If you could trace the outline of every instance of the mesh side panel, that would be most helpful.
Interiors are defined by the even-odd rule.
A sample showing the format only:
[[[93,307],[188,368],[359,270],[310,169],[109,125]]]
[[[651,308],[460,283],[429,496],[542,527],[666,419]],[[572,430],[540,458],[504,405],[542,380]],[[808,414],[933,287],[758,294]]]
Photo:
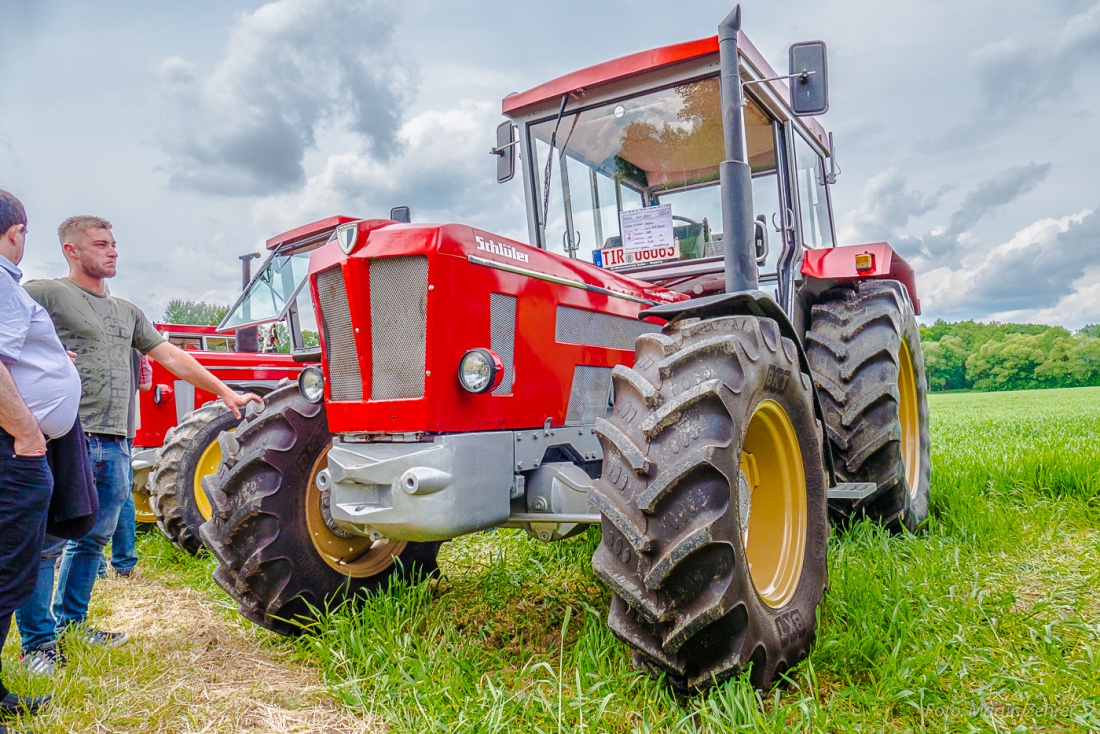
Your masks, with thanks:
[[[339,266],[317,274],[316,281],[320,304],[328,364],[331,396],[334,401],[362,401],[363,387],[343,273]]]
[[[373,259],[370,263],[370,292],[372,359],[371,400],[382,400],[420,397],[424,396],[426,341],[427,260],[424,256]]]
[[[609,409],[609,396],[612,368],[584,366],[576,366],[571,388],[565,425],[593,423],[597,417],[604,417]]]
[[[504,374],[500,385],[493,391],[494,395],[511,395],[514,379],[514,356],[516,313],[516,297],[497,293],[490,293],[490,312],[491,350],[499,356],[504,365]]]
[[[556,341],[561,342],[590,345],[627,350],[633,350],[637,337],[645,333],[660,331],[661,326],[625,317],[558,305],[556,315]]]

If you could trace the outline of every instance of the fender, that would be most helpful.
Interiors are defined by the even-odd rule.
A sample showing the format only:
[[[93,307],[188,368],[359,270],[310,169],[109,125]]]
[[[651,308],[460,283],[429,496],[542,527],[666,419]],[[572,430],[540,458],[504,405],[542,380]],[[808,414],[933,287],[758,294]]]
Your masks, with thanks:
[[[638,318],[657,317],[670,323],[686,318],[704,319],[736,315],[748,315],[772,319],[778,324],[781,334],[793,342],[797,350],[800,367],[805,374],[812,375],[801,337],[787,315],[772,296],[758,290],[743,290],[661,305],[642,311]],[[826,431],[822,430],[823,452],[830,487],[836,487],[838,480],[835,474],[831,447],[825,439]],[[826,426],[815,383],[812,387],[814,414],[822,427]]]
[[[874,243],[805,251],[801,272],[806,278],[825,282],[816,284],[815,291],[819,292],[838,282],[858,280],[872,280],[887,279],[896,280],[904,285],[909,295],[915,314],[921,315],[920,303],[917,296],[915,275],[911,266],[886,242]],[[856,255],[871,255],[869,267],[857,271]]]

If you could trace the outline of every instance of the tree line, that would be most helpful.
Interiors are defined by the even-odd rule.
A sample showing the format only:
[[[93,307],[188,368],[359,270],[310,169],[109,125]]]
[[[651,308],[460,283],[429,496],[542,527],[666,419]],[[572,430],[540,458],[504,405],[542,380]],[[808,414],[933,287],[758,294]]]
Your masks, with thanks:
[[[1065,328],[1030,324],[937,321],[932,325],[919,327],[929,388],[934,391],[953,390],[997,391],[1089,386],[1100,386],[1100,324],[1089,325],[1073,334]]]

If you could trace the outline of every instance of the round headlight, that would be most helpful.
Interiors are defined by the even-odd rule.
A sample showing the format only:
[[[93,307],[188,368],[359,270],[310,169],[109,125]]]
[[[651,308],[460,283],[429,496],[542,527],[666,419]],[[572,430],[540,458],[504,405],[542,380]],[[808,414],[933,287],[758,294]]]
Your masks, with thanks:
[[[298,381],[299,390],[304,398],[310,403],[316,404],[322,402],[324,395],[324,378],[322,370],[314,365],[306,368],[299,374]]]
[[[154,403],[159,405],[167,400],[172,395],[173,390],[170,386],[162,384],[156,384],[153,389],[153,399]]]
[[[460,361],[459,370],[459,382],[467,391],[477,394],[488,392],[499,385],[503,377],[503,365],[499,357],[489,350],[478,348],[466,352]]]

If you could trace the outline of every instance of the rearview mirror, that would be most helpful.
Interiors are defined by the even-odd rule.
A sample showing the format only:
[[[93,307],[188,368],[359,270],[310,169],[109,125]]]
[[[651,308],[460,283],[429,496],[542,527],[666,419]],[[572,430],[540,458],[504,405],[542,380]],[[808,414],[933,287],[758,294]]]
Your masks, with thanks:
[[[794,114],[798,116],[823,114],[829,109],[826,49],[825,43],[820,41],[812,41],[793,44],[789,48],[790,102]]]
[[[515,147],[516,143],[514,129],[511,121],[505,121],[498,126],[496,132],[496,146],[489,152],[498,157],[497,164],[497,183],[503,183],[512,179],[515,172]]]
[[[389,219],[401,223],[411,223],[411,211],[409,206],[398,206],[391,208],[390,212]]]

